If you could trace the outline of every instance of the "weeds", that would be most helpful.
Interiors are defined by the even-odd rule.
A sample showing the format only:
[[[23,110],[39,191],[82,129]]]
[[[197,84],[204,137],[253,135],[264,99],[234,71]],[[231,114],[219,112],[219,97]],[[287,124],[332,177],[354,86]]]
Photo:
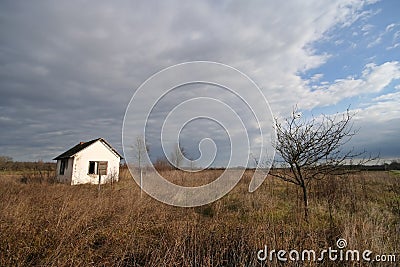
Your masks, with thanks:
[[[103,186],[99,195],[96,186],[86,185],[72,186],[48,182],[46,178],[41,183],[33,182],[34,176],[26,183],[20,181],[21,176],[0,175],[0,266],[25,266],[34,265],[69,266],[260,266],[255,253],[265,245],[277,249],[323,249],[334,245],[338,237],[346,238],[351,249],[368,249],[378,252],[399,252],[399,235],[400,223],[399,206],[400,192],[399,188],[400,176],[386,172],[361,172],[344,178],[334,177],[314,183],[310,191],[310,219],[308,224],[302,220],[301,196],[297,188],[275,179],[268,178],[259,190],[252,193],[246,192],[251,176],[249,172],[229,194],[216,202],[202,207],[192,208],[177,208],[160,203],[145,194],[140,198],[140,189],[129,176],[127,170],[122,170],[120,182]],[[176,169],[164,173],[171,181],[187,185],[202,184],[215,179],[221,171],[208,171],[182,176]],[[289,262],[284,266],[299,266],[300,263]],[[322,266],[337,266],[332,262],[327,262]],[[312,262],[307,262],[306,266],[317,266]],[[271,266],[280,266],[276,261]]]

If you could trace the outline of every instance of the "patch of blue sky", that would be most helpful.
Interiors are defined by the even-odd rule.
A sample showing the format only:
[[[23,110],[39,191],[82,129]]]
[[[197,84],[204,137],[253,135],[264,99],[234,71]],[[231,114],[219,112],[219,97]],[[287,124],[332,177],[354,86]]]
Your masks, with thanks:
[[[326,90],[321,87],[327,88],[338,80],[345,79],[364,79],[362,72],[366,67],[366,65],[371,63],[378,65],[393,61],[400,61],[400,17],[397,15],[400,10],[400,1],[383,1],[368,7],[369,11],[366,16],[361,18],[348,27],[344,27],[338,26],[326,33],[326,37],[310,45],[317,55],[326,53],[331,55],[325,63],[318,67],[299,74],[302,79],[308,81],[308,86],[311,91],[318,90]],[[319,106],[309,111],[303,110],[304,117],[322,113],[327,114],[333,114],[337,112],[343,111],[348,107],[355,109],[363,107],[372,103],[372,99],[378,96],[391,93],[400,89],[400,80],[394,80],[379,92],[371,93],[362,93],[356,96],[343,99],[337,103],[326,106]]]
[[[334,83],[338,79],[344,79],[352,77],[355,79],[361,78],[362,72],[367,64],[372,63],[379,65],[389,61],[400,61],[400,20],[398,14],[395,10],[400,11],[400,1],[383,1],[379,6],[371,5],[369,14],[361,18],[348,27],[337,27],[326,33],[326,37],[310,45],[317,55],[326,53],[330,55],[329,59],[322,65],[305,73],[299,74],[303,80],[309,80],[317,74],[323,74],[322,78],[314,83],[326,82],[330,84]]]

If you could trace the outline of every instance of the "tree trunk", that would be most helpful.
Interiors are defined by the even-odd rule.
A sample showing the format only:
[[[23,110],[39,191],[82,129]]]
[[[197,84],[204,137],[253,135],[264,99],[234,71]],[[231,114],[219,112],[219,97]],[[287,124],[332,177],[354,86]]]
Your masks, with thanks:
[[[305,184],[302,184],[301,186],[303,193],[303,199],[304,209],[304,213],[305,221],[308,222],[308,202],[307,189]]]

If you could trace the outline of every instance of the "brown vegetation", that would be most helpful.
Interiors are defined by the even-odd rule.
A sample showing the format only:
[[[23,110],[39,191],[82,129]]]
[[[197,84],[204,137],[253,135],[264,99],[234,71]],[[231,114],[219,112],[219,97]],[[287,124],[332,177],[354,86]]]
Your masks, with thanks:
[[[144,194],[141,199],[139,188],[129,176],[127,170],[123,168],[121,181],[113,186],[105,185],[99,194],[95,185],[71,186],[47,182],[37,183],[32,179],[25,184],[20,182],[21,175],[0,174],[0,266],[24,266],[35,265],[60,266],[260,266],[255,253],[266,245],[272,249],[322,249],[335,246],[337,238],[345,238],[348,242],[348,249],[369,249],[377,253],[396,253],[400,248],[400,176],[391,172],[362,172],[342,177],[332,177],[312,184],[309,193],[310,209],[313,215],[307,225],[302,218],[302,198],[300,189],[270,176],[259,189],[253,193],[247,192],[251,174],[249,170],[234,190],[220,200],[206,206],[194,208],[179,208],[165,205]],[[220,171],[207,171],[191,175],[183,178],[200,181],[213,180]],[[178,184],[183,180],[180,171],[172,170],[164,173]],[[322,266],[337,266],[337,262],[325,262]],[[306,262],[305,266],[317,266],[312,262]],[[275,262],[268,262],[268,266],[279,265]],[[364,266],[361,262],[354,266]],[[291,261],[284,266],[291,266]]]

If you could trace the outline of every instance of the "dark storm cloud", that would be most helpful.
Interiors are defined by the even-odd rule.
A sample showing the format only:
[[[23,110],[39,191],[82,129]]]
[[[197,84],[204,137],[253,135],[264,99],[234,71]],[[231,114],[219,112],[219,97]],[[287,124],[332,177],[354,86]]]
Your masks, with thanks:
[[[124,109],[127,101],[125,94],[132,90],[132,86],[137,86],[126,78],[118,79],[118,63],[115,64],[118,48],[114,42],[110,41],[112,37],[102,36],[112,33],[112,29],[104,29],[107,25],[107,21],[100,17],[102,9],[92,12],[90,6],[69,5],[63,2],[28,2],[24,3],[12,1],[3,3],[1,14],[2,24],[1,28],[2,36],[0,44],[1,52],[1,96],[0,103],[2,120],[0,120],[1,130],[2,153],[12,155],[19,159],[28,160],[39,159],[25,152],[30,147],[35,147],[38,151],[38,157],[48,160],[63,150],[56,149],[45,152],[45,147],[64,148],[81,140],[102,136],[117,144],[120,144],[118,133],[121,128]]]
[[[0,1],[0,154],[9,155],[19,160],[49,160],[81,140],[104,137],[121,152],[121,128],[125,109],[135,89],[152,74],[168,66],[190,60],[211,60],[233,65],[251,76],[261,86],[278,113],[287,111],[301,97],[305,100],[309,95],[302,90],[303,82],[296,73],[325,63],[326,55],[318,55],[304,47],[322,37],[324,32],[357,16],[363,4],[339,5],[318,1],[305,7],[295,1],[282,5],[274,0],[270,3],[230,1],[204,1],[198,2],[156,1]]]

